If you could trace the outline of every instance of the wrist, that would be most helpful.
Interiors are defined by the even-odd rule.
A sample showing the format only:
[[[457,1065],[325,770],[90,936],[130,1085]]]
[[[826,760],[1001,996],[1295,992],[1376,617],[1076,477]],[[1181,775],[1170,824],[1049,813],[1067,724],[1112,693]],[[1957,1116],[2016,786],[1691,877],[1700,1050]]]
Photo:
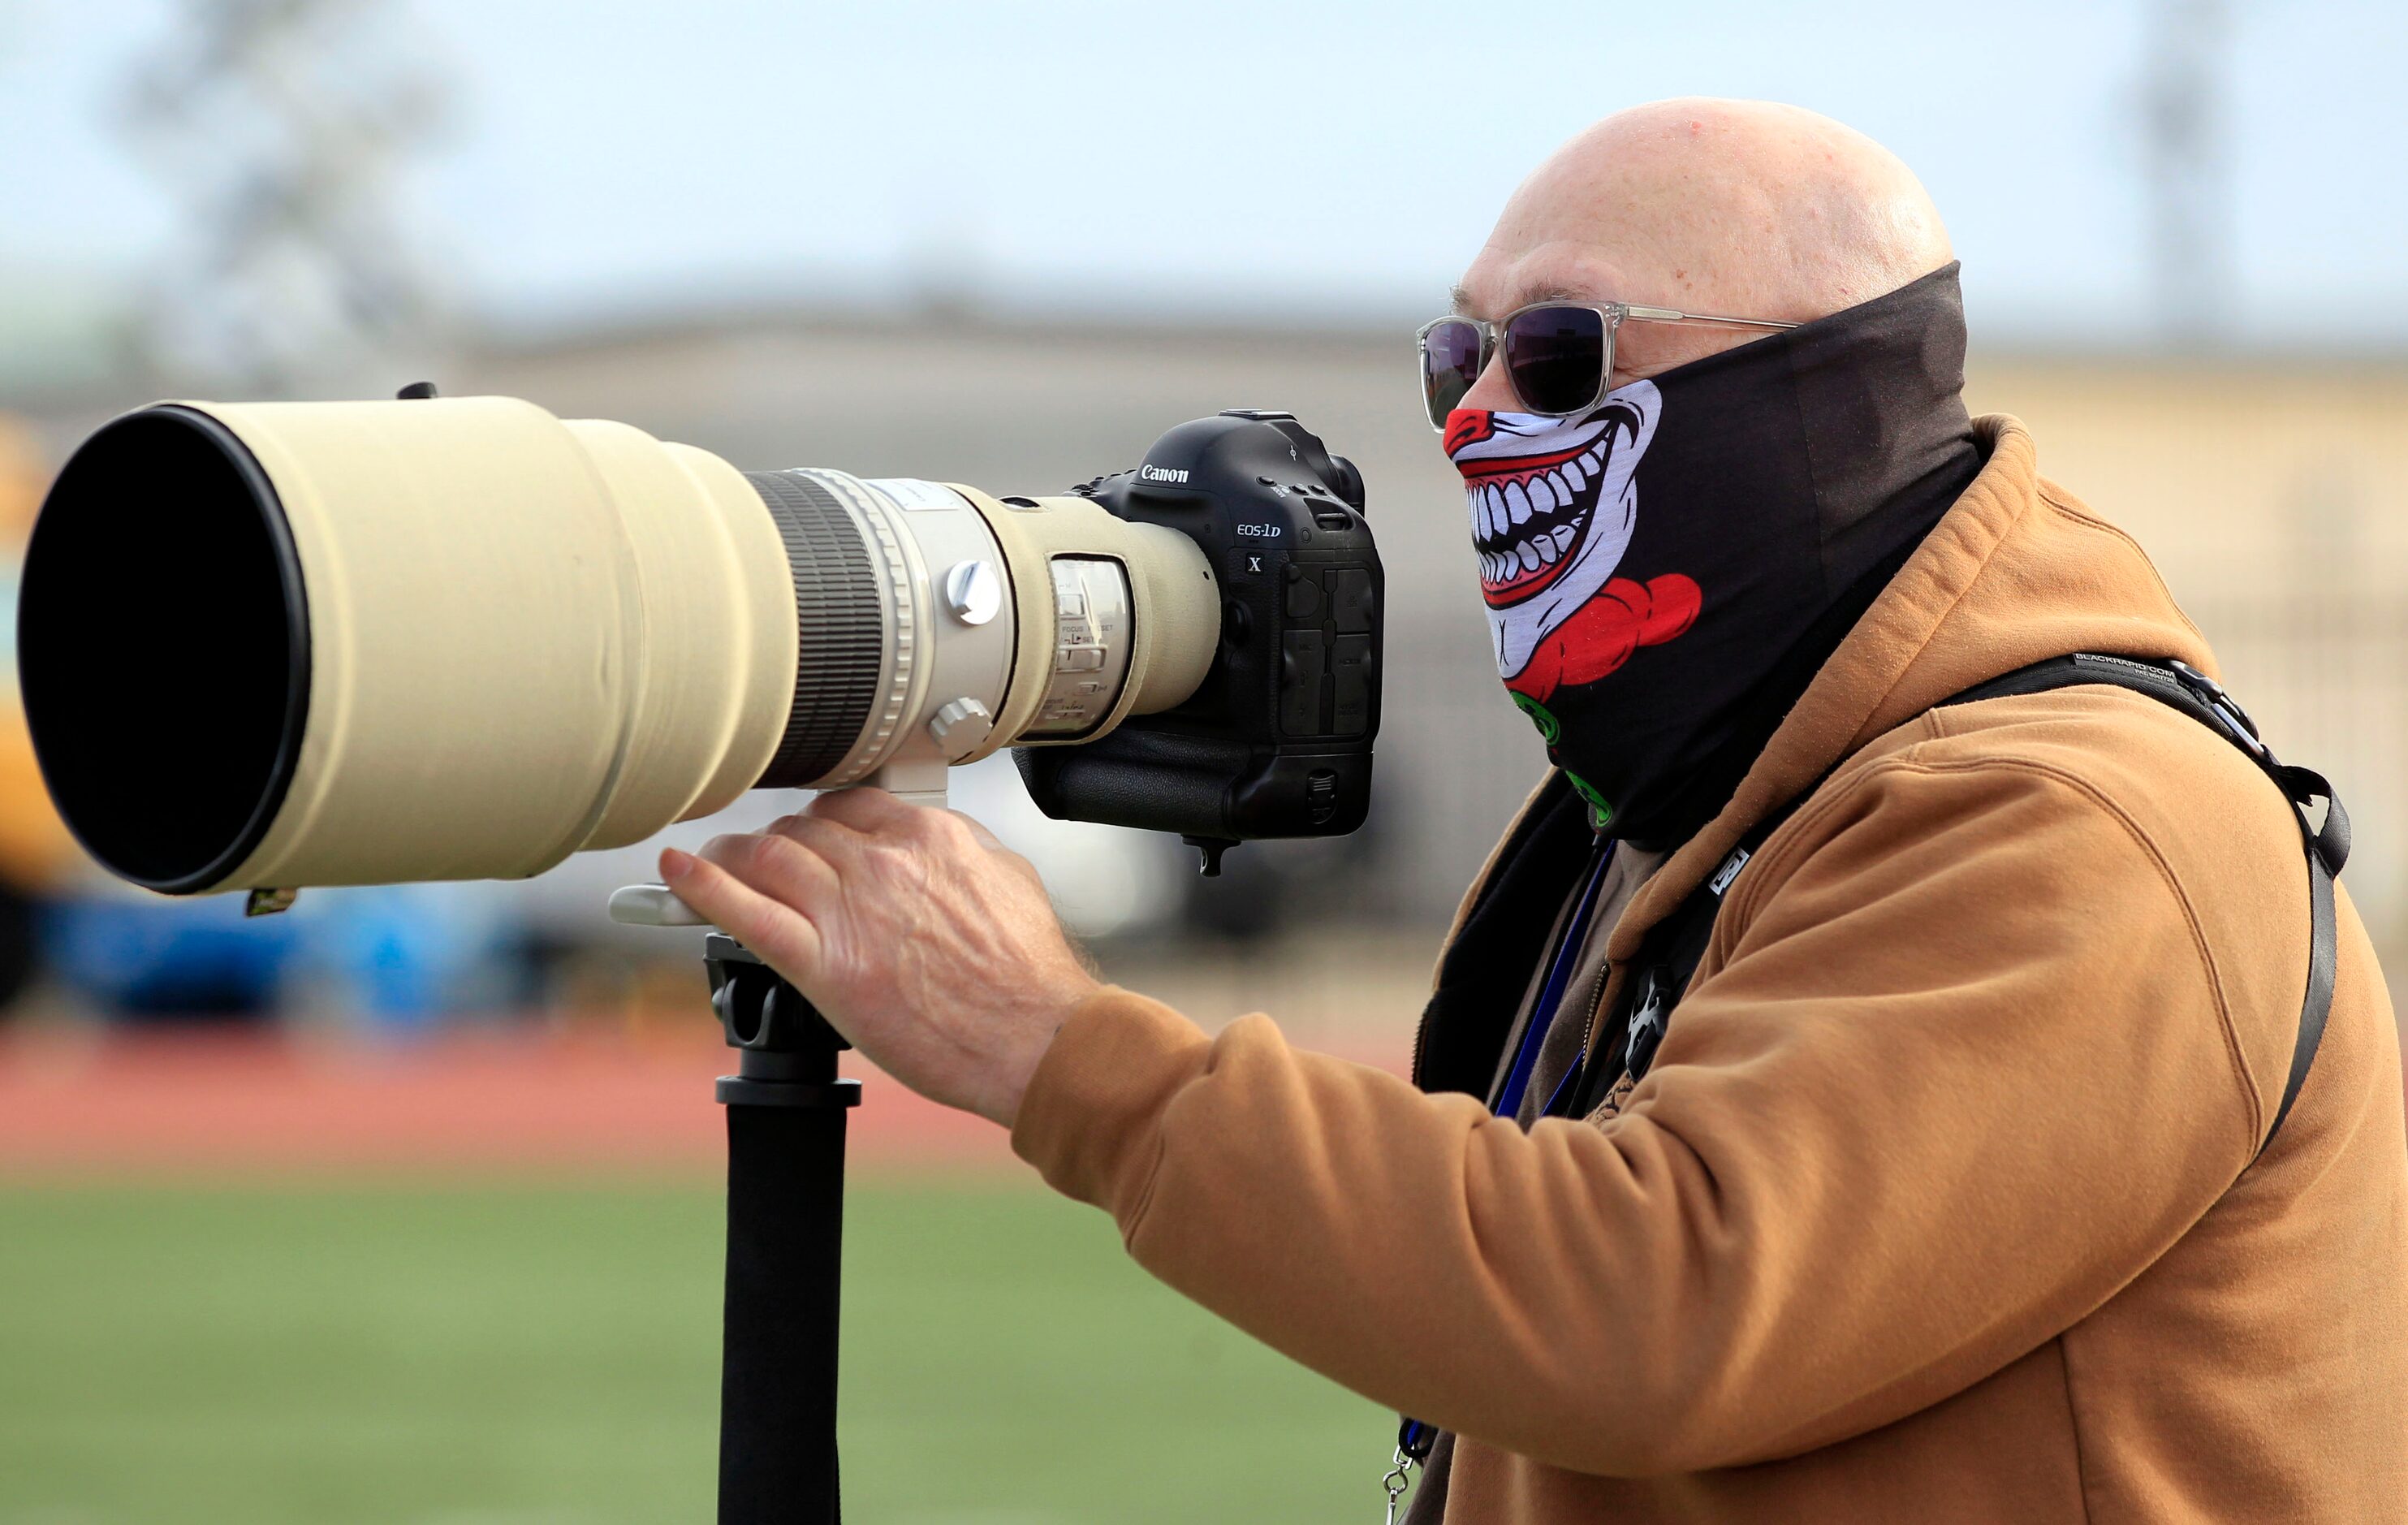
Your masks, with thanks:
[[[977,1111],[1008,1129],[1014,1125],[1022,1102],[1037,1071],[1058,1032],[1081,1006],[1103,987],[1102,983],[1082,970],[1073,970],[1048,983],[1006,1027],[1006,1037],[990,1069],[991,1090]]]

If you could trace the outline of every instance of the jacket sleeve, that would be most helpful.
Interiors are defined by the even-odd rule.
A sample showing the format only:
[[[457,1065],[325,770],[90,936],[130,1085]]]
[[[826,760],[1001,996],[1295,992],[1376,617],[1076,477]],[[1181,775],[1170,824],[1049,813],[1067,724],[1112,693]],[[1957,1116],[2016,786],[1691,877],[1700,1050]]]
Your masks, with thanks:
[[[1576,1471],[1633,1475],[1749,1462],[1800,1451],[1882,1425],[1962,1389],[2064,1331],[2141,1273],[2202,1214],[2253,1156],[2262,1103],[2194,915],[2159,853],[2122,813],[2077,779],[2036,766],[1928,767],[1911,752],[1874,762],[1810,802],[1742,877],[1701,979],[1681,1006],[1654,1069],[1616,1117],[1512,1127],[1464,1096],[1425,1096],[1390,1073],[1289,1048],[1267,1017],[1247,1016],[1212,1040],[1168,1008],[1118,989],[1095,998],[1063,1028],[1034,1078],[1014,1130],[1014,1146],[1060,1190],[1111,1211],[1133,1257],[1166,1282],[1301,1362],[1378,1401],[1496,1446]]]

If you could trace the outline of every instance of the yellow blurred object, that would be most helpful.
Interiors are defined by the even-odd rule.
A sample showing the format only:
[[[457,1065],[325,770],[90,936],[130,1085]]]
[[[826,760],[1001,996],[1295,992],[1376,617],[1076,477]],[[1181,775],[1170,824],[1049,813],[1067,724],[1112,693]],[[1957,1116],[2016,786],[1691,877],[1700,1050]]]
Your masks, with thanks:
[[[14,646],[14,586],[24,546],[49,479],[42,453],[31,431],[15,419],[0,413],[0,573],[9,593],[7,628],[0,640],[7,648],[5,706],[0,706],[0,880],[22,893],[39,893],[58,880],[81,855],[53,808],[40,776],[17,694]]]
[[[12,685],[10,705],[0,729],[0,880],[22,892],[38,893],[57,883],[81,855],[52,807],[40,776],[20,711],[15,707]]]
[[[12,416],[0,412],[0,542],[10,561],[22,554],[50,477],[44,454],[30,429]]]

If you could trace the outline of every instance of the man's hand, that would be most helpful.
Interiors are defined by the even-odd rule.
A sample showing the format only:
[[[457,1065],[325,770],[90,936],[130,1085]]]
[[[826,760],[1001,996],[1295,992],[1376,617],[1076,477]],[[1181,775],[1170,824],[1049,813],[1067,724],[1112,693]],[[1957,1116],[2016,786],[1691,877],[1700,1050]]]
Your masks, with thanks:
[[[682,900],[733,936],[799,988],[846,1039],[882,1069],[921,1094],[1010,1127],[1030,1076],[1060,1024],[1099,984],[1082,966],[1062,931],[1034,868],[966,815],[907,804],[881,789],[858,788],[819,796],[803,814],[781,818],[762,833],[718,836],[696,856],[669,848],[661,854],[662,877]]]

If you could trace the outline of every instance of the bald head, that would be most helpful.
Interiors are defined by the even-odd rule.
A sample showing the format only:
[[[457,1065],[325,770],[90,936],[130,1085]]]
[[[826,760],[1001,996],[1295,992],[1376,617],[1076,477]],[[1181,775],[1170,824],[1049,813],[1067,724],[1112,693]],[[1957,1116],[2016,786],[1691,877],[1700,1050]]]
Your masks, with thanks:
[[[1944,226],[1922,185],[1896,156],[1859,133],[1808,110],[1770,103],[1693,98],[1651,103],[1607,117],[1563,145],[1517,189],[1458,289],[1458,305],[1470,315],[1494,319],[1524,304],[1552,298],[1624,301],[1727,316],[1803,322],[1870,300],[1944,265],[1953,257]],[[1615,385],[1759,337],[1760,331],[1637,323],[1625,328],[1616,353]],[[1464,405],[1491,408],[1513,407],[1493,366]]]

